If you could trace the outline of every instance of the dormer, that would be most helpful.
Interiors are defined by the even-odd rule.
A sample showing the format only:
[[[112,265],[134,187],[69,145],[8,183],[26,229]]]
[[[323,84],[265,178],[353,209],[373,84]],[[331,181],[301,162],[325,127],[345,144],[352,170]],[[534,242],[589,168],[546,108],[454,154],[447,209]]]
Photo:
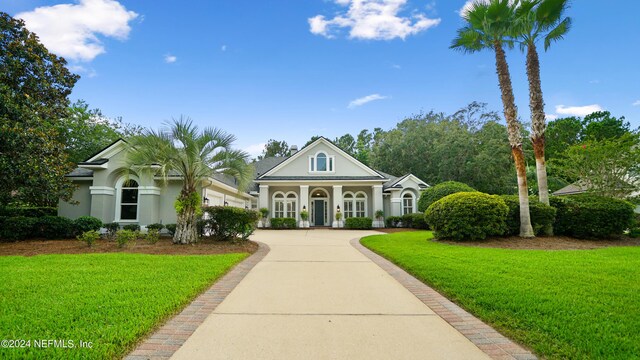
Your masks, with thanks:
[[[335,155],[328,155],[325,151],[320,151],[316,152],[313,156],[309,156],[309,174],[318,174],[331,173],[335,173]]]

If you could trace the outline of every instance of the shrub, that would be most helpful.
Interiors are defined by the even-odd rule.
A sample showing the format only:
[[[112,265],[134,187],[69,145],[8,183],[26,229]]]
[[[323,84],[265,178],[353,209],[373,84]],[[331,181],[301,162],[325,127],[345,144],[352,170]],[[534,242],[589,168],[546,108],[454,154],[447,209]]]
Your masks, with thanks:
[[[397,216],[390,216],[386,218],[385,223],[387,227],[392,228],[396,228],[400,226],[402,219],[401,217]]]
[[[152,229],[148,229],[147,234],[145,234],[145,239],[148,243],[153,244],[157,243],[159,241],[160,235],[159,230],[158,230],[154,228],[150,228]]]
[[[118,246],[122,248],[126,246],[129,242],[134,241],[136,240],[138,236],[138,232],[127,229],[121,229],[116,232],[116,239]]]
[[[252,234],[255,229],[258,218],[258,212],[251,210],[228,206],[203,207],[202,231],[210,233],[214,237],[220,240],[234,240],[238,238],[246,239]]]
[[[371,218],[365,217],[352,217],[345,219],[345,228],[350,229],[371,229],[373,220]]]
[[[73,221],[65,217],[53,216],[43,216],[37,220],[35,235],[49,239],[65,239],[71,237],[74,231]]]
[[[33,237],[36,232],[36,227],[38,220],[37,218],[28,217],[20,216],[14,217],[6,217],[4,221],[4,225],[0,229],[0,238],[6,240],[14,241],[26,239],[30,237]]]
[[[154,223],[146,226],[147,229],[150,230],[156,230],[159,232],[166,227],[163,224],[159,223]]]
[[[627,201],[588,194],[581,194],[561,197],[551,197],[550,201],[557,210],[556,220],[554,224],[554,230],[556,234],[571,236],[579,238],[604,238],[621,235],[628,229],[632,227],[635,221],[634,214],[634,206]]]
[[[260,208],[259,210],[259,214],[261,218],[262,219],[266,219],[269,213],[269,210],[266,208]]]
[[[166,224],[165,227],[171,236],[175,236],[174,235],[176,231],[177,225],[175,224]]]
[[[551,228],[554,224],[556,213],[556,209],[540,202],[535,197],[530,197],[529,204],[530,210],[531,224],[536,235],[541,234],[547,228]],[[519,197],[516,195],[502,195],[500,196],[509,208],[509,212],[506,219],[507,225],[507,230],[506,235],[519,235],[520,231],[520,210]]]
[[[433,203],[426,211],[426,220],[433,230],[436,237],[443,239],[465,240],[483,239],[489,236],[504,234],[507,230],[506,219],[509,209],[505,203],[499,196],[476,192],[462,192],[449,195]]]
[[[447,181],[428,188],[422,191],[420,197],[418,201],[418,211],[423,213],[427,210],[430,205],[444,197],[448,195],[460,192],[475,192],[476,190],[469,186],[463,183],[454,181]]]
[[[384,218],[384,211],[382,210],[377,210],[374,215],[376,219],[380,219]]]
[[[127,224],[122,226],[122,229],[133,231],[140,231],[140,225],[136,224]]]
[[[271,227],[274,229],[293,229],[297,227],[297,223],[295,219],[293,218],[272,218],[271,221]]]
[[[424,229],[428,229],[429,227],[426,221],[424,213],[414,213],[410,214],[406,214],[401,217],[402,226],[407,228]]]
[[[336,212],[335,215],[335,219],[336,221],[340,221],[342,218],[342,213],[340,212]]]
[[[77,235],[77,239],[83,242],[87,243],[88,247],[92,247],[93,243],[100,238],[100,233],[96,230],[91,230],[83,232],[81,235]]]
[[[307,221],[309,217],[309,215],[308,211],[304,210],[300,212],[300,217],[302,221]]]
[[[86,232],[94,230],[97,231],[102,227],[102,222],[100,219],[90,216],[83,216],[78,218],[73,221],[73,230],[74,234],[82,234]]]
[[[0,207],[0,216],[13,217],[31,217],[38,218],[46,216],[57,216],[57,208],[53,207],[8,207],[4,208]]]
[[[112,240],[115,239],[116,233],[120,228],[120,227],[119,223],[115,222],[111,222],[113,223],[104,223],[103,226],[106,230],[108,239]]]

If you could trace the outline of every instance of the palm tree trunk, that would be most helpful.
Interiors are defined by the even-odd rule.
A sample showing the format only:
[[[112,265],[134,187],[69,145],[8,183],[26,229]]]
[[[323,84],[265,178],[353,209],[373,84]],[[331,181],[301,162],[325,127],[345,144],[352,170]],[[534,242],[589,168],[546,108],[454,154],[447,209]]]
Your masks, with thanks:
[[[196,208],[190,203],[189,198],[189,192],[184,189],[181,193],[178,201],[182,201],[183,208],[178,212],[176,230],[173,239],[173,244],[188,244],[195,243],[198,238],[197,221]]]
[[[549,206],[549,192],[546,168],[545,155],[545,132],[546,128],[543,96],[541,86],[539,57],[534,43],[530,43],[527,50],[526,65],[527,73],[529,84],[530,106],[532,121],[532,128],[531,139],[534,151],[536,161],[539,201]]]
[[[507,126],[509,140],[516,167],[518,183],[518,189],[520,208],[520,237],[534,237],[534,233],[531,224],[525,162],[522,144],[521,126],[517,116],[517,110],[513,93],[510,74],[505,52],[500,41],[494,42],[494,49],[496,57],[496,66],[506,122]]]

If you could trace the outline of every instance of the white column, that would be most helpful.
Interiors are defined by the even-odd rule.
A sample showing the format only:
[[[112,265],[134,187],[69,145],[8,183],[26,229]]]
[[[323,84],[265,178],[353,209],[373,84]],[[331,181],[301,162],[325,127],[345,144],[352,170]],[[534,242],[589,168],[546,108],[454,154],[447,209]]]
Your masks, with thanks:
[[[335,215],[337,211],[339,205],[341,213],[344,211],[343,206],[343,202],[342,185],[333,185],[333,208],[329,215],[333,217],[332,223],[332,227],[336,228],[339,227],[343,227],[344,221],[343,217],[340,221],[335,221]]]
[[[258,210],[262,208],[267,208],[270,212],[271,210],[269,204],[269,186],[267,185],[259,185],[259,189]],[[257,225],[260,227],[267,227],[269,222],[267,217],[267,219],[261,220],[259,224]],[[271,215],[273,214],[268,214]]]
[[[402,200],[400,196],[401,192],[401,190],[393,190],[391,193],[391,214],[388,215],[395,216],[401,216],[402,214],[402,203],[401,205]]]
[[[374,214],[379,210],[383,210],[383,185],[372,185],[372,196],[373,214],[371,214],[373,219],[373,228],[379,228],[384,227],[384,219],[377,219]]]
[[[307,185],[300,185],[300,191],[299,195],[300,201],[299,208],[299,212],[300,214],[302,210],[306,211],[308,215],[310,213],[309,204],[309,186]],[[300,218],[299,227],[301,228],[305,228],[309,227],[309,221],[304,221]]]

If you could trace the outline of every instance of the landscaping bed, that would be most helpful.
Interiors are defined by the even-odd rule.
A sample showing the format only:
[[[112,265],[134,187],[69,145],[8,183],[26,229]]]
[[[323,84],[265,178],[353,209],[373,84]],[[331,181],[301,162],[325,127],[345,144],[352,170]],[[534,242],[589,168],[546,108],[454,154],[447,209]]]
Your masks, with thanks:
[[[362,239],[362,244],[393,262],[509,337],[525,345],[543,358],[556,359],[620,359],[637,358],[640,351],[640,300],[640,247],[627,247],[613,246],[601,249],[556,251],[485,248],[462,242],[453,244],[433,241],[431,232],[424,231],[370,236]],[[612,244],[616,242],[604,240],[585,244],[601,243]]]
[[[640,238],[632,238],[623,236],[616,239],[600,239],[594,240],[580,239],[564,236],[540,236],[533,238],[523,238],[515,236],[509,237],[494,237],[483,240],[473,240],[459,241],[439,240],[435,239],[432,241],[446,244],[464,246],[493,248],[543,250],[579,250],[596,249],[609,247],[632,246],[640,246]]]
[[[84,254],[107,253],[132,253],[165,255],[199,255],[241,253],[253,253],[259,248],[257,243],[250,241],[233,242],[229,241],[217,241],[213,239],[203,238],[197,243],[189,245],[174,245],[170,237],[162,237],[157,243],[151,244],[141,239],[129,244],[121,249],[115,241],[103,240],[97,240],[90,249],[87,244],[75,239],[55,240],[36,239],[17,242],[0,242],[0,255],[10,255],[31,256],[45,254]]]

